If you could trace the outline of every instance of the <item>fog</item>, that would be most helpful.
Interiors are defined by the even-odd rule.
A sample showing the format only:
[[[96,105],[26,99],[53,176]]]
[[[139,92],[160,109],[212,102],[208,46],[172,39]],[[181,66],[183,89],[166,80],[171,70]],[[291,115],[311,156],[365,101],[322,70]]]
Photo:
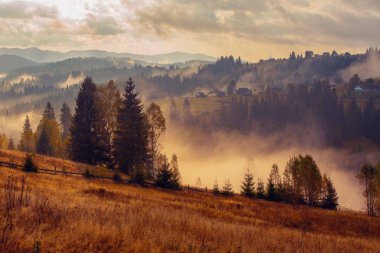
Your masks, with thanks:
[[[238,133],[217,131],[211,133],[178,125],[169,124],[167,131],[162,140],[163,152],[169,156],[174,153],[178,155],[182,184],[195,186],[197,179],[201,179],[201,186],[209,189],[213,187],[216,179],[221,187],[227,177],[232,182],[235,192],[240,192],[240,186],[245,171],[248,166],[253,171],[256,183],[258,178],[262,178],[266,182],[273,164],[277,162],[282,173],[289,158],[300,153],[312,155],[322,172],[330,176],[337,190],[341,207],[357,210],[362,210],[363,204],[360,187],[355,177],[356,172],[362,163],[368,161],[375,162],[380,160],[380,152],[373,151],[352,152],[346,149],[325,148],[322,136],[316,127],[311,126],[299,128],[295,127],[288,127],[286,131],[269,137],[265,137],[253,134],[245,135]],[[35,130],[40,119],[40,113],[31,113],[8,117],[0,117],[0,126],[1,132],[13,137],[17,144],[27,114],[30,118],[33,130]]]
[[[378,53],[377,52],[373,52],[371,51],[369,55],[364,61],[352,64],[352,65],[345,69],[341,71],[341,75],[345,81],[348,81],[352,76],[356,74],[362,79],[375,78],[380,76],[380,57]]]
[[[357,210],[362,210],[363,204],[359,185],[355,177],[357,169],[364,161],[376,161],[379,157],[379,153],[374,152],[352,153],[347,150],[338,150],[331,148],[323,148],[321,143],[317,143],[320,136],[316,134],[311,134],[314,130],[304,134],[305,139],[292,129],[288,129],[285,133],[265,138],[257,135],[244,135],[236,133],[217,132],[210,134],[178,126],[170,126],[163,140],[164,152],[169,156],[173,153],[178,154],[182,183],[195,186],[197,179],[201,179],[202,187],[212,188],[216,179],[221,187],[226,179],[230,179],[235,192],[240,192],[240,186],[245,171],[248,166],[253,170],[255,181],[260,177],[266,182],[273,164],[278,163],[282,174],[289,157],[299,154],[311,154],[316,161],[322,173],[325,173],[331,177],[337,190],[341,207]]]
[[[66,80],[57,84],[57,87],[62,88],[70,87],[71,86],[80,83],[84,80],[85,76],[83,72],[81,72],[79,76],[73,77],[71,73],[69,75]]]

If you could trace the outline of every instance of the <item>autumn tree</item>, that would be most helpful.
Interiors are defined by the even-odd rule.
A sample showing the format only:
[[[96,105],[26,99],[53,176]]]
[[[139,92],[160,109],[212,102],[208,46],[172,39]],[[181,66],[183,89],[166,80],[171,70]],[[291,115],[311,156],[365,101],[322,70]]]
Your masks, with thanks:
[[[362,186],[363,188],[363,196],[365,199],[366,206],[365,206],[367,214],[371,216],[373,216],[376,214],[375,209],[375,200],[377,192],[376,187],[375,180],[377,176],[377,172],[375,167],[374,167],[369,163],[365,163],[361,168],[358,174],[357,173],[357,178]]]
[[[268,180],[266,188],[266,195],[268,200],[275,201],[282,201],[283,189],[279,172],[279,169],[277,164],[273,164],[272,167]]]
[[[126,173],[131,173],[136,167],[145,165],[148,158],[148,127],[146,115],[144,114],[143,107],[139,94],[134,91],[135,87],[133,80],[130,77],[126,84],[124,95],[121,106],[118,113],[117,121],[117,125],[115,133],[115,152],[114,156],[117,165],[120,170]]]
[[[251,198],[255,196],[254,182],[254,178],[252,173],[251,172],[249,168],[248,167],[244,176],[244,179],[242,183],[241,190],[241,194],[247,197]]]
[[[157,164],[156,158],[159,152],[161,146],[159,142],[159,138],[163,135],[166,130],[166,122],[160,107],[156,103],[152,103],[148,108],[146,112],[148,123],[148,143],[149,156],[150,164],[149,164],[151,176],[154,176],[154,171]]]
[[[27,115],[24,123],[23,130],[20,140],[18,147],[18,148],[20,151],[29,152],[34,152],[35,150],[35,140],[31,126],[30,121],[28,116]]]

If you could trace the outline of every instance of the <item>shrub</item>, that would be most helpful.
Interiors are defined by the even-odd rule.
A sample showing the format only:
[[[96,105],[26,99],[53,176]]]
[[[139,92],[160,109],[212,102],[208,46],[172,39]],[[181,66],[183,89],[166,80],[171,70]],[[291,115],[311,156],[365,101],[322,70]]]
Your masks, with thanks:
[[[118,183],[121,183],[122,181],[122,180],[121,176],[119,172],[115,172],[115,174],[113,176],[113,180]]]
[[[38,168],[34,162],[33,159],[33,155],[31,154],[27,154],[25,158],[24,166],[23,167],[23,171],[28,172],[33,172],[37,173],[38,172]]]

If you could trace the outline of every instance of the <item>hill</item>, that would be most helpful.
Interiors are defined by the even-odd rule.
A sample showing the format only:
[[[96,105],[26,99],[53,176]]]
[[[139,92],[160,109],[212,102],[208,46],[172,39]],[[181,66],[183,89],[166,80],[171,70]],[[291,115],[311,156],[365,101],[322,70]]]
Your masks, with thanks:
[[[100,50],[74,50],[66,52],[53,51],[49,50],[43,50],[36,48],[0,48],[0,52],[6,54],[10,54],[19,56],[36,62],[43,63],[51,62],[60,61],[71,58],[76,58],[80,57],[84,58],[91,57],[102,58],[106,57],[123,58],[129,58],[133,60],[159,64],[169,64],[196,60],[205,61],[214,61],[217,59],[214,57],[202,54],[195,54],[183,52],[175,52],[164,54],[148,55],[144,55],[128,53],[121,53],[111,52]]]
[[[3,72],[8,72],[15,69],[20,68],[26,67],[33,66],[37,65],[37,63],[27,59],[17,56],[13,55],[3,54],[4,55],[0,55],[0,73]]]
[[[3,250],[7,252],[29,252],[37,248],[44,252],[235,252],[380,252],[380,219],[368,217],[363,214],[346,211],[330,211],[248,199],[239,196],[227,197],[216,196],[212,194],[184,190],[180,191],[166,191],[153,188],[114,183],[108,180],[88,179],[77,177],[37,174],[26,174],[20,171],[0,168],[0,180],[4,190],[0,192],[1,231],[0,236]],[[55,160],[56,166],[60,166],[63,161]]]

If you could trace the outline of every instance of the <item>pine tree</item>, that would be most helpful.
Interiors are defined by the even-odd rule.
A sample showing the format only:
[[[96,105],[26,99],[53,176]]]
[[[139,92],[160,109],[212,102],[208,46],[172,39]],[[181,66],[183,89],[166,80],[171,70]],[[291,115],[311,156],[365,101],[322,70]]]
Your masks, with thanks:
[[[229,179],[226,179],[223,187],[222,188],[222,192],[220,192],[224,195],[233,195],[233,191],[232,184],[231,184]]]
[[[38,169],[33,160],[33,158],[32,154],[28,153],[29,154],[26,154],[25,160],[23,168],[23,171],[28,172],[36,172],[34,173],[38,172]]]
[[[11,139],[10,137],[8,145],[8,150],[14,150],[15,148],[14,142],[12,137]]]
[[[30,121],[28,116],[27,115],[24,123],[23,130],[23,131],[21,135],[20,142],[18,146],[18,149],[25,152],[34,152],[35,150],[35,141],[33,133],[31,127]]]
[[[61,114],[60,115],[60,123],[62,127],[62,139],[65,140],[69,135],[72,122],[72,118],[71,111],[69,107],[66,103],[63,103],[62,107],[60,110]]]
[[[266,199],[268,199],[270,201],[276,201],[277,199],[277,194],[275,186],[273,180],[270,178],[268,178],[268,181],[266,187]]]
[[[214,195],[215,194],[219,194],[220,192],[219,186],[217,181],[216,178],[214,183],[213,190]]]
[[[61,156],[63,152],[61,131],[59,125],[56,120],[54,110],[49,101],[46,106],[36,132],[36,137],[37,141],[36,146],[36,151],[42,154],[54,156]]]
[[[76,106],[72,124],[70,131],[71,135],[70,150],[70,156],[74,161],[86,163],[91,164],[96,164],[96,140],[95,125],[96,115],[95,102],[96,86],[90,77],[86,77],[82,83],[78,95],[76,99]]]
[[[47,155],[51,154],[53,152],[49,144],[49,137],[46,128],[43,128],[41,131],[40,135],[37,141],[36,148],[37,153]]]
[[[253,175],[248,168],[244,176],[244,180],[242,183],[241,190],[241,194],[247,197],[251,198],[255,196],[254,187],[254,179]]]
[[[181,181],[181,177],[179,172],[178,159],[177,155],[175,154],[173,154],[172,157],[170,164],[170,165],[172,172],[172,180],[175,184],[179,186]]]
[[[323,177],[323,191],[322,208],[334,210],[336,210],[338,205],[338,198],[336,190],[330,178],[325,175]]]
[[[183,103],[183,117],[182,119],[184,123],[191,124],[193,121],[193,117],[191,112],[190,103],[188,99],[189,98],[185,98],[184,102]]]
[[[173,189],[180,189],[179,178],[179,174],[176,173],[171,166],[172,165],[167,162],[166,158],[165,161],[161,164],[161,168],[158,171],[155,180],[155,185],[159,187]]]
[[[263,180],[259,178],[258,180],[257,187],[257,198],[264,199],[265,199],[265,189]]]
[[[117,127],[115,133],[115,154],[114,156],[119,169],[126,173],[130,173],[138,166],[143,166],[147,162],[148,156],[148,127],[146,115],[143,112],[143,108],[139,94],[134,92],[135,86],[133,81],[130,77],[125,88],[124,98],[120,109],[118,115]]]
[[[170,121],[171,121],[175,122],[179,120],[179,114],[178,109],[174,100],[175,99],[172,99],[169,111],[169,117]]]

